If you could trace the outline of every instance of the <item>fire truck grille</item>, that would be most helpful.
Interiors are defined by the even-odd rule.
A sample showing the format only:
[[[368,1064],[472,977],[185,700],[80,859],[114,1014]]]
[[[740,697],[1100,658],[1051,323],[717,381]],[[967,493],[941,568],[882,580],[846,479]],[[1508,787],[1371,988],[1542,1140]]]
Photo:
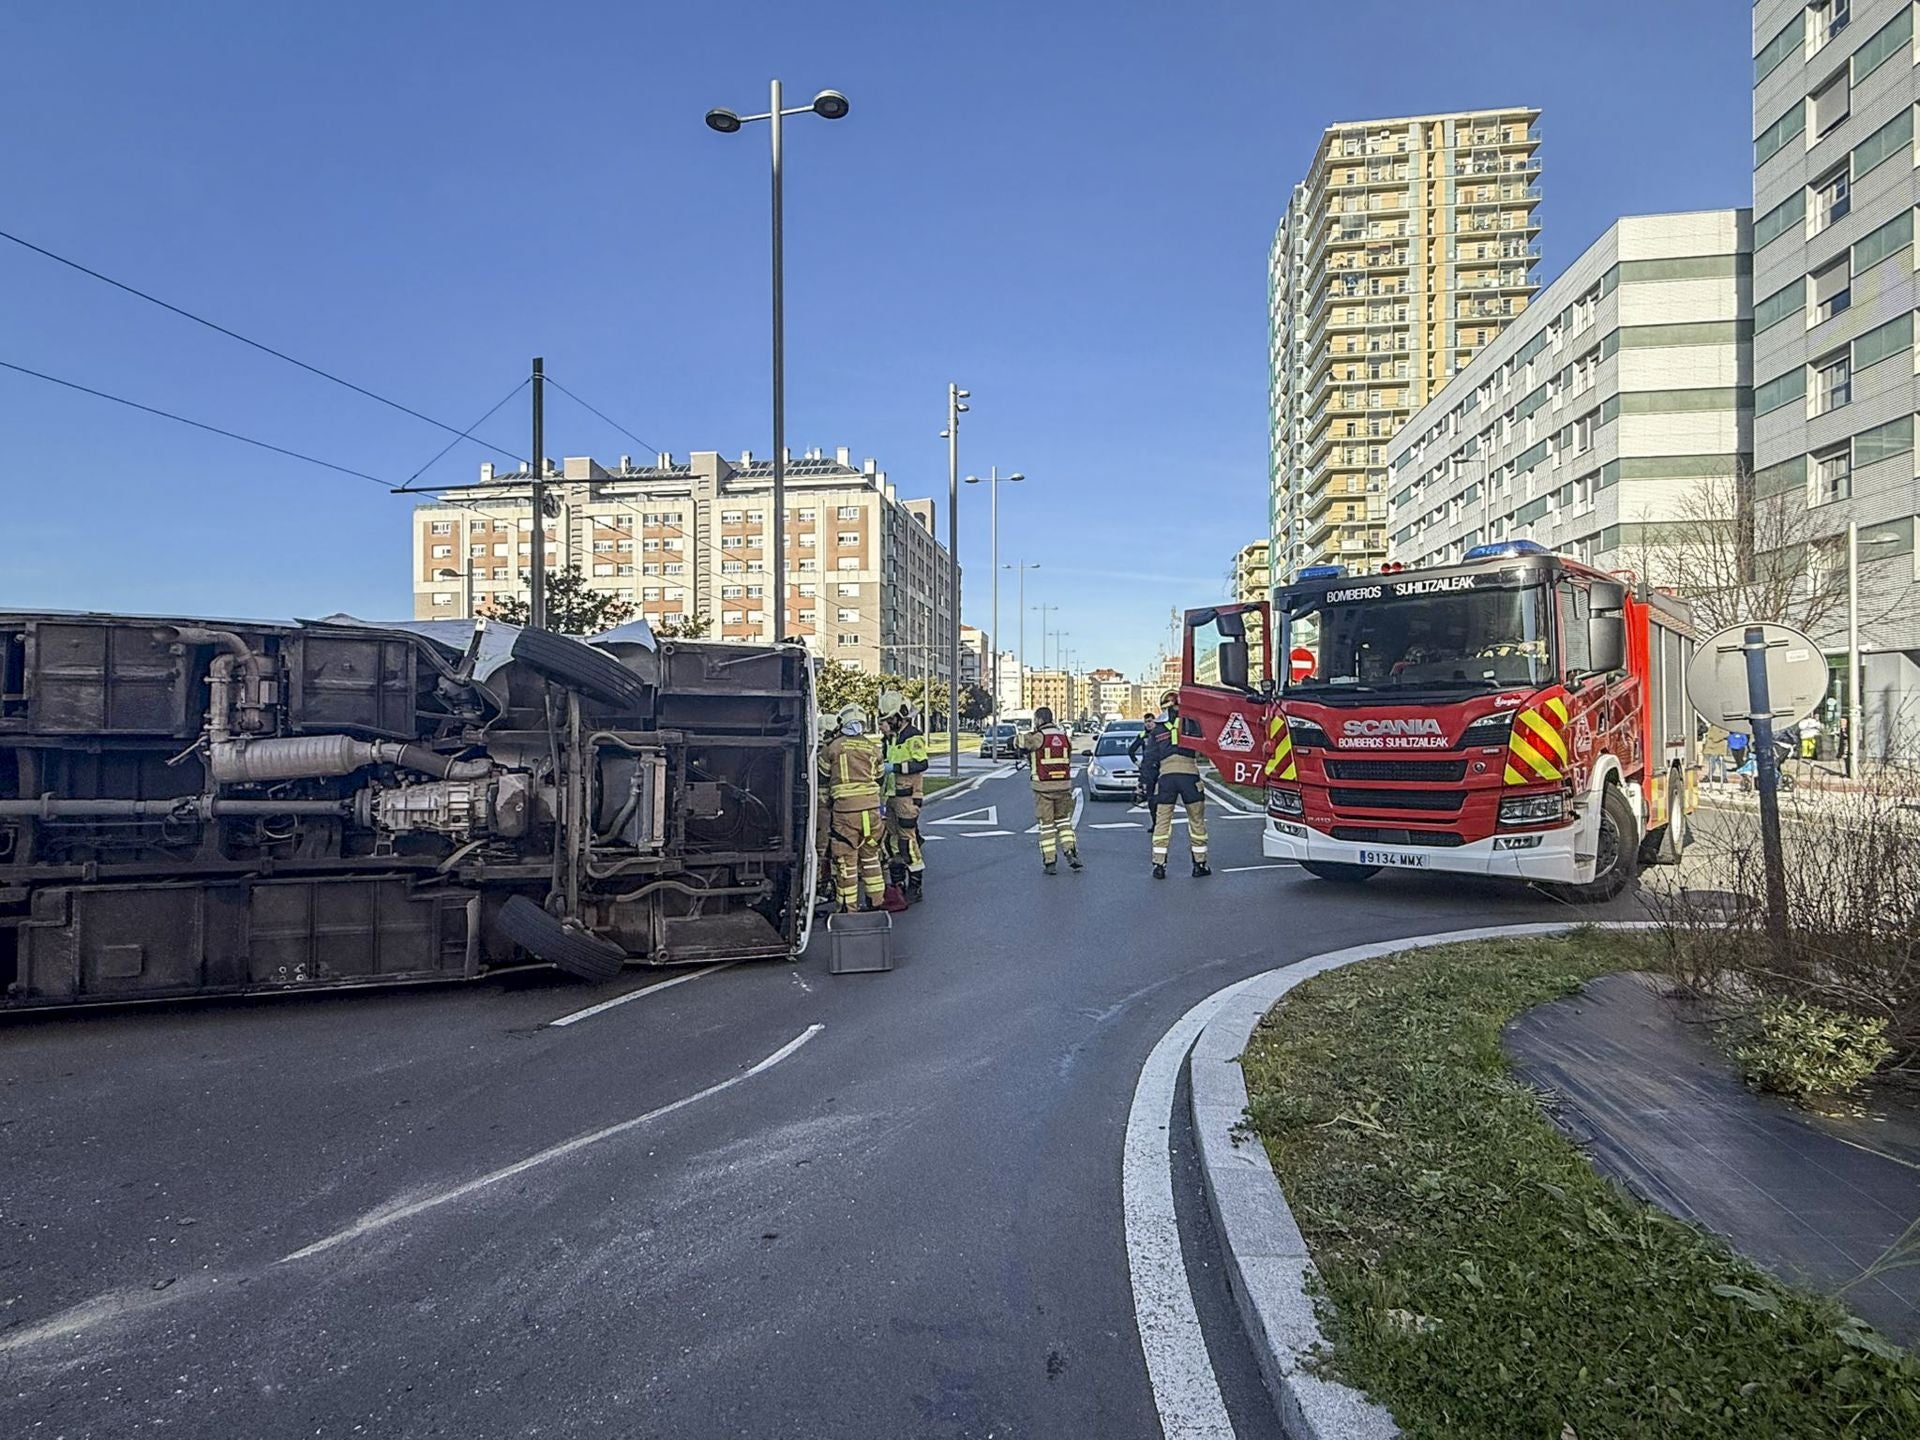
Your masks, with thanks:
[[[1465,793],[1461,791],[1437,791],[1378,788],[1346,788],[1335,786],[1330,791],[1334,806],[1341,809],[1373,809],[1414,810],[1453,813],[1458,812],[1464,804]]]
[[[1446,848],[1465,844],[1464,838],[1452,833],[1358,826],[1334,826],[1330,832],[1334,838],[1350,842]]]
[[[1458,783],[1464,779],[1467,762],[1464,758],[1453,760],[1406,760],[1338,759],[1329,758],[1323,763],[1329,779],[1336,781],[1383,781],[1445,783]]]

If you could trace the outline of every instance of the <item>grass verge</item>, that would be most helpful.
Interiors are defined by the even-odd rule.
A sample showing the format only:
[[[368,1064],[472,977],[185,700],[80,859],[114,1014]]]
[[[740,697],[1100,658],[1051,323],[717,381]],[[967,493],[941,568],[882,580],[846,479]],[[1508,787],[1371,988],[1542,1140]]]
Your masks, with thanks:
[[[1603,973],[1653,964],[1649,940],[1595,930],[1563,939],[1477,942],[1364,962],[1305,982],[1260,1024],[1244,1058],[1253,1126],[1262,1137],[1320,1270],[1329,1370],[1385,1403],[1411,1438],[1581,1440],[1590,1437],[1920,1436],[1920,1364],[1828,1300],[1782,1285],[1705,1233],[1639,1203],[1602,1178],[1543,1115],[1535,1095],[1511,1075],[1499,1039],[1506,1021]]]
[[[928,798],[952,786],[963,782],[967,777],[958,778],[928,774],[923,778],[923,788],[924,796]]]

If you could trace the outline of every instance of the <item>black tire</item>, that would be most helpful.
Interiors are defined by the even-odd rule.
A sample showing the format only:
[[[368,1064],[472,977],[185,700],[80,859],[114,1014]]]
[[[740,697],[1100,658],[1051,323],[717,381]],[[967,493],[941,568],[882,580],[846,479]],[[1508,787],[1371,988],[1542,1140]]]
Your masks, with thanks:
[[[1299,862],[1302,869],[1320,879],[1339,884],[1356,884],[1363,883],[1376,875],[1381,867],[1368,865],[1304,860]]]
[[[648,707],[648,684],[614,656],[583,641],[548,631],[528,629],[521,631],[513,643],[512,658],[550,681],[569,687],[594,700],[629,712],[644,712]]]
[[[612,942],[567,926],[524,895],[509,898],[498,914],[499,930],[526,952],[579,979],[594,983],[614,979],[624,967],[628,956]]]
[[[1596,842],[1597,860],[1595,880],[1586,884],[1549,884],[1542,887],[1547,893],[1570,903],[1587,904],[1602,903],[1618,896],[1634,880],[1639,868],[1640,846],[1636,820],[1631,806],[1618,786],[1608,785],[1603,789],[1599,835]]]

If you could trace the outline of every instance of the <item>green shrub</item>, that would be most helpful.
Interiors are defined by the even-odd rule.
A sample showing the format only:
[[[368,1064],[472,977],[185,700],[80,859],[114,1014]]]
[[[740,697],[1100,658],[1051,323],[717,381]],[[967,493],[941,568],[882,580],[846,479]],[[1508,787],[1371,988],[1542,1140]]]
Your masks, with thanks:
[[[1797,1098],[1849,1089],[1861,1082],[1894,1053],[1885,1037],[1886,1019],[1868,1019],[1835,1011],[1804,1001],[1774,998],[1763,1002],[1752,1015],[1753,1035],[1731,1052],[1750,1085]]]

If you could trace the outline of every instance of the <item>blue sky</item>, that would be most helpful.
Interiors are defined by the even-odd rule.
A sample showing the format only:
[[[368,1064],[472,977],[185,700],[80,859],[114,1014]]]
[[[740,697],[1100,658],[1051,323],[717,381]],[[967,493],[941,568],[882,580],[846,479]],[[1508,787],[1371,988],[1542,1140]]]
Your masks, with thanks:
[[[7,145],[0,148],[0,226],[462,426],[509,391],[530,358],[659,450],[768,451],[765,130],[718,137],[700,123],[709,106],[762,109],[774,73],[801,100],[830,85],[852,98],[848,120],[791,122],[788,150],[789,444],[872,455],[909,496],[945,492],[944,397],[949,378],[973,390],[961,467],[1022,469],[1030,483],[1002,491],[1001,559],[1039,559],[1026,601],[1052,604],[1081,664],[1148,664],[1171,609],[1216,597],[1232,550],[1265,529],[1265,257],[1275,218],[1327,123],[1463,107],[1536,103],[1544,112],[1543,278],[1550,279],[1618,214],[1750,204],[1748,6],[1729,0],[1556,0],[1528,7],[1362,0],[1327,7],[1283,0],[1040,0],[526,4],[106,0],[0,10]],[[407,502],[380,489],[0,371],[6,512],[0,604],[250,614],[407,613]],[[448,437],[0,242],[0,357],[398,480],[416,471]],[[614,457],[643,448],[558,395],[548,404],[548,454]],[[985,495],[961,494],[966,618],[984,624],[989,610]],[[428,477],[468,481],[487,452],[462,443]],[[484,432],[524,455],[519,401]],[[1011,585],[1002,594],[1002,633],[1015,636]]]

